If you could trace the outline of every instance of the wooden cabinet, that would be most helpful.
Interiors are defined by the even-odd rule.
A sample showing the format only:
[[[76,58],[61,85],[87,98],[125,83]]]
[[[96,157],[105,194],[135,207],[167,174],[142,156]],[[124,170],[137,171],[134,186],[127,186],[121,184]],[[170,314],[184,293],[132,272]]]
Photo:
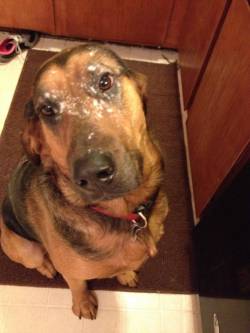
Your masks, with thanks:
[[[200,216],[202,212],[237,162],[241,156],[245,153],[250,142],[250,107],[249,98],[250,76],[250,51],[249,44],[250,16],[249,5],[246,0],[231,1],[232,2],[202,78],[190,109],[188,113],[187,128],[190,158],[197,216]]]
[[[203,0],[190,0],[186,9],[181,31],[180,36],[179,45],[181,72],[182,70],[182,85],[183,89],[184,105],[187,110],[190,106],[200,81],[202,75],[205,69],[215,42],[218,35],[218,31],[225,16],[230,1],[226,0],[209,0],[211,1]]]
[[[35,1],[31,0],[24,0],[20,1],[14,0],[0,0],[0,26],[3,27],[21,29],[27,29],[39,31],[49,33],[54,33],[55,27],[54,21],[53,8],[53,4],[52,0]]]
[[[181,29],[185,15],[188,9],[188,5],[190,1],[191,0],[174,0],[172,9],[168,24],[167,33],[166,31],[165,39],[162,45],[163,47],[170,48],[179,49],[181,40]]]
[[[94,0],[90,1],[86,0],[55,0],[56,33],[59,35],[70,36],[100,40],[118,41],[135,44],[154,45],[162,45],[163,41],[165,37],[172,8],[173,0],[153,0],[149,1],[139,0],[128,1],[120,0]]]
[[[0,0],[0,27],[35,30],[61,36],[79,37],[84,39],[88,39],[120,42],[127,44],[134,44],[178,48],[180,29],[185,12],[188,0],[110,0],[47,0],[36,2],[29,0],[18,1],[16,0]]]

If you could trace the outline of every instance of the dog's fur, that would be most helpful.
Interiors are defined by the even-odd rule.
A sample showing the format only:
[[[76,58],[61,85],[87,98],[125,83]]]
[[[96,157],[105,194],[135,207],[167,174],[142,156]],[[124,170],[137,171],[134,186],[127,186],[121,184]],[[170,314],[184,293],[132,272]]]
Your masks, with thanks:
[[[36,269],[51,279],[57,271],[61,273],[71,289],[73,301],[73,311],[77,316],[95,319],[97,310],[97,301],[93,293],[87,290],[86,280],[115,277],[124,285],[135,286],[137,282],[136,272],[148,257],[156,254],[156,244],[163,233],[163,222],[167,214],[167,204],[165,195],[160,188],[162,173],[162,164],[159,150],[148,133],[144,112],[144,104],[146,83],[143,75],[132,71],[111,51],[97,44],[88,44],[83,46],[66,50],[52,58],[40,68],[34,84],[32,97],[25,112],[26,126],[22,136],[22,140],[28,159],[21,162],[11,179],[7,196],[4,202],[1,223],[1,241],[2,249],[10,259],[29,268]],[[93,151],[111,151],[116,167],[116,173],[111,183],[99,188],[87,190],[75,182],[73,169],[77,160]],[[136,240],[131,232],[131,222],[118,218],[132,212],[137,206],[151,197],[154,193],[158,193],[154,205],[150,213],[148,227],[138,232]],[[105,72],[113,76],[111,87],[104,91],[99,89],[100,76]],[[113,217],[103,216],[92,210],[90,205],[95,205],[109,212]],[[49,110],[57,108],[57,115],[48,116],[40,111],[49,104]],[[11,226],[16,220],[21,229],[14,232]],[[26,232],[26,237],[22,236],[22,229]]]

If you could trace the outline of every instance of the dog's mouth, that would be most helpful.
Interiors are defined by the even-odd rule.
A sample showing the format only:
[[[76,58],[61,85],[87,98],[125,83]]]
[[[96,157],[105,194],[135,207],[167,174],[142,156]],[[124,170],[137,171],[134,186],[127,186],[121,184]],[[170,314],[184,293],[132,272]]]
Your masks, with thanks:
[[[119,192],[111,193],[105,192],[100,189],[101,190],[89,191],[80,190],[86,202],[88,202],[88,204],[94,204],[98,202],[104,201],[111,200],[123,197],[128,193],[132,191],[134,189],[132,189],[129,191],[123,192]]]
[[[107,183],[101,184],[98,182],[90,184],[85,180],[83,180],[79,183],[74,181],[74,185],[78,192],[80,192],[84,198],[87,202],[92,203],[100,201],[116,199],[116,198],[123,197],[127,194],[131,192],[140,186],[141,182],[141,178],[134,179],[134,175],[128,179],[120,179],[114,175],[112,180],[109,178]]]

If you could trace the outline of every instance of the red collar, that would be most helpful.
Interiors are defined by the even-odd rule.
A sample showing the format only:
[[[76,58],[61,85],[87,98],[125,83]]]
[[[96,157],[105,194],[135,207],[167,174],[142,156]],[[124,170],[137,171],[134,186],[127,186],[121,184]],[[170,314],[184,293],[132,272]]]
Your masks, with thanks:
[[[99,213],[109,217],[116,218],[133,222],[138,220],[140,217],[141,216],[137,213],[130,213],[125,216],[115,216],[111,213],[103,208],[96,206],[90,206],[91,209]]]
[[[141,212],[139,212],[131,213],[125,216],[115,216],[113,215],[109,212],[102,208],[95,206],[91,206],[90,208],[96,212],[103,215],[113,218],[122,219],[120,220],[125,220],[132,223],[131,232],[135,239],[137,238],[137,233],[141,230],[147,228],[148,222],[147,217]]]
[[[133,224],[132,226],[132,230],[135,236],[139,230],[146,228],[148,223],[147,218],[150,214],[152,208],[155,202],[159,192],[158,188],[157,191],[152,195],[150,199],[144,202],[137,207],[134,211],[134,212],[130,213],[125,216],[115,216],[111,213],[103,208],[96,206],[90,206],[91,209],[96,212],[103,215],[108,217],[115,218],[131,222]]]

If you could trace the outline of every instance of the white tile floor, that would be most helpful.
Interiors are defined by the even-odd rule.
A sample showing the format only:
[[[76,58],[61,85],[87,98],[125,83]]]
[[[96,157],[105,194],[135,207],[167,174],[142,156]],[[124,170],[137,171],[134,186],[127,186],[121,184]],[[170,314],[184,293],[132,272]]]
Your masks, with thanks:
[[[62,333],[77,333],[81,332],[96,333],[108,333],[112,332],[119,333],[201,333],[200,326],[199,301],[197,295],[181,295],[134,293],[99,291],[96,292],[99,302],[98,316],[96,321],[80,320],[71,313],[71,297],[69,289],[57,289],[7,286],[0,286],[0,333],[45,333],[54,331]]]
[[[115,292],[98,291],[99,309],[97,321],[79,320],[71,313],[71,299],[69,290],[59,289],[39,288],[4,286],[0,286],[0,333],[48,333],[52,332],[69,333],[77,333],[81,332],[92,333],[108,333],[112,332],[119,333],[201,333],[199,301],[198,295],[181,295]],[[0,132],[1,132],[25,58],[25,53],[6,65],[0,65]],[[138,47],[131,47],[109,44],[111,48],[124,58],[159,63],[167,63],[162,54],[172,61],[176,61],[177,55],[174,51],[155,50]],[[69,41],[61,39],[42,38],[35,48],[40,49],[58,51],[66,47],[70,47],[82,43],[77,41]],[[0,40],[5,35],[0,32]]]

